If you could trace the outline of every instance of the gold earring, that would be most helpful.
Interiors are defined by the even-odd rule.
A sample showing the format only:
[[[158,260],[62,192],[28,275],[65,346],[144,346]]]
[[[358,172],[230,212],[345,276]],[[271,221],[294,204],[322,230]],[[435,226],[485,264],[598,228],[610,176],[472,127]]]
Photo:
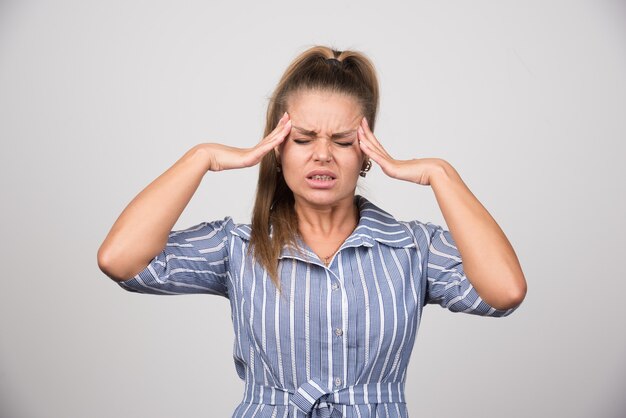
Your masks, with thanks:
[[[361,177],[366,177],[367,172],[371,169],[372,165],[372,163],[370,159],[368,159],[365,167],[359,173]]]

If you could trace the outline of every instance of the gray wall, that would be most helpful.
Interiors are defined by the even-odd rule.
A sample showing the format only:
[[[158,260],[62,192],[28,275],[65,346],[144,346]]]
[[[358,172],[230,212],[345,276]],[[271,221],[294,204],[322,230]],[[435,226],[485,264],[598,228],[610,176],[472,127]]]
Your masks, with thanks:
[[[96,251],[119,214],[136,194],[198,142],[218,142],[249,147],[261,138],[266,101],[286,65],[303,49],[317,43],[362,50],[373,59],[380,74],[382,97],[376,134],[395,158],[440,157],[450,162],[504,230],[519,256],[530,287],[524,304],[510,318],[494,319],[454,313],[427,305],[413,353],[407,385],[408,406],[412,417],[625,417],[626,339],[622,298],[626,292],[622,262],[624,253],[626,94],[626,8],[623,1],[472,1],[427,2],[333,1],[300,2],[50,1],[5,1],[0,2],[0,165],[1,175],[0,416],[13,418],[184,417],[230,416],[243,393],[232,362],[233,335],[228,300],[206,295],[163,297],[126,293],[97,269]],[[175,229],[231,215],[238,221],[248,221],[257,171],[253,169],[208,174]],[[430,188],[389,179],[375,166],[359,191],[399,218],[445,223]]]

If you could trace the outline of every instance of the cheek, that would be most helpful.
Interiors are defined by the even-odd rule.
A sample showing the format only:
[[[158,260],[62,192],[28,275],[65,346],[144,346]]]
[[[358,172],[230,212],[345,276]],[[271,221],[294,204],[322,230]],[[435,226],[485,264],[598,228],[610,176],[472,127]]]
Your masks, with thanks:
[[[302,166],[303,162],[307,157],[304,150],[299,150],[291,145],[293,144],[285,144],[281,151],[281,162],[283,166],[290,167],[295,167]]]
[[[302,175],[306,162],[306,155],[296,148],[291,147],[286,144],[281,154],[281,161],[283,176],[288,185],[291,187],[294,183]]]
[[[362,165],[364,160],[364,154],[359,150],[361,149],[356,149],[348,156],[346,156],[345,163],[345,165],[350,167],[352,169],[356,169],[354,170],[360,171]]]

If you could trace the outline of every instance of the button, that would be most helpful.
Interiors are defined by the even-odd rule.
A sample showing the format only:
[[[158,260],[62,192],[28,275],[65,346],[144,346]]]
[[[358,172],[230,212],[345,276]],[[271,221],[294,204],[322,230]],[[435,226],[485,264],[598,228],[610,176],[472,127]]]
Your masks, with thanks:
[[[336,328],[335,330],[335,334],[338,336],[342,336],[343,334],[343,330],[339,328]]]
[[[334,291],[338,290],[339,286],[337,283],[338,282],[333,282],[331,286],[331,289]]]
[[[341,378],[337,377],[334,380],[335,387],[336,386],[340,386],[342,382]]]

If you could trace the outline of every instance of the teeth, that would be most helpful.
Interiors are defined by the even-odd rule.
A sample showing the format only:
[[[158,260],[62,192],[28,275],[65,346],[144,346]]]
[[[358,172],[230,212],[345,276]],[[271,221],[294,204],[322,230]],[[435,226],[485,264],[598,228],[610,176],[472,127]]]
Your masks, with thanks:
[[[325,181],[332,180],[332,177],[324,175],[315,175],[311,177],[313,178],[311,179],[318,180],[323,180]]]

